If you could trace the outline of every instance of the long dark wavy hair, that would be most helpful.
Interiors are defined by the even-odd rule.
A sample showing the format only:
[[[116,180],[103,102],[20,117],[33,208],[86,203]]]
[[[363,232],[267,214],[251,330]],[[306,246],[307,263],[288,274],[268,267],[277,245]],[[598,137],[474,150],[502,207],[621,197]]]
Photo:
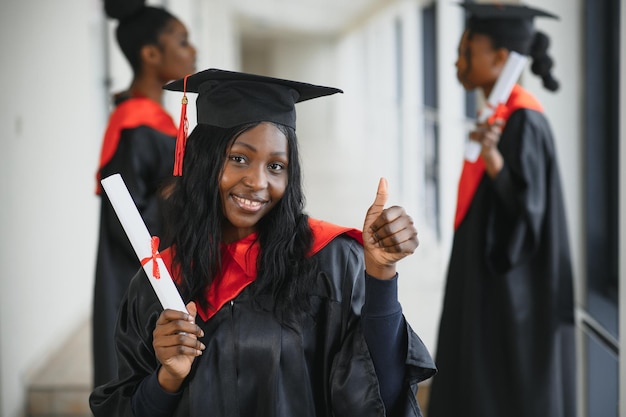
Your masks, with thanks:
[[[252,123],[228,129],[198,124],[188,138],[183,163],[183,175],[174,179],[166,199],[167,239],[174,247],[174,265],[181,268],[182,278],[179,288],[185,300],[196,300],[204,307],[209,306],[202,294],[221,270],[221,256],[222,230],[225,220],[218,186],[229,150],[236,138],[260,123]],[[312,242],[312,234],[304,208],[305,199],[302,188],[301,169],[296,133],[293,129],[279,124],[274,124],[285,134],[288,144],[288,181],[284,195],[272,210],[257,224],[258,240],[260,252],[257,262],[257,278],[253,286],[255,294],[270,293],[274,301],[271,307],[287,311],[302,311],[309,305],[306,296],[313,282],[314,262],[308,255]]]

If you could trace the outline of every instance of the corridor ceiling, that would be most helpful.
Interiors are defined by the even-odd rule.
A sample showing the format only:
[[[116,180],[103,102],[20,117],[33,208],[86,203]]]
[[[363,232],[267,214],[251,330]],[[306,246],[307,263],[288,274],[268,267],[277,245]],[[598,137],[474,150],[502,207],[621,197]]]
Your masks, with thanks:
[[[243,34],[247,36],[269,38],[290,35],[296,36],[331,37],[345,31],[365,19],[384,6],[393,2],[395,0],[234,0],[233,3],[240,17],[239,24]]]

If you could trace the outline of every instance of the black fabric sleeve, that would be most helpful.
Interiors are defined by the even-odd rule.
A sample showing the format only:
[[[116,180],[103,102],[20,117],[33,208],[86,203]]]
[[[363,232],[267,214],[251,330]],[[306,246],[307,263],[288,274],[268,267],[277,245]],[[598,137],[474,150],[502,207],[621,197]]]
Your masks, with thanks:
[[[170,393],[162,389],[157,378],[158,369],[142,381],[133,396],[131,401],[133,412],[136,417],[168,417],[172,415],[178,404],[182,396],[182,392],[174,393]]]
[[[417,398],[418,384],[436,374],[436,367],[428,350],[404,317],[397,296],[397,276],[389,282],[366,276],[364,261],[363,246],[353,241],[350,253],[331,249],[347,238],[337,238],[317,255],[320,264],[327,267],[326,275],[333,277],[342,277],[340,286],[335,291],[340,294],[350,294],[349,306],[350,311],[341,311],[342,317],[357,317],[354,327],[351,322],[342,325],[345,331],[341,348],[334,356],[331,377],[331,397],[334,416],[367,416],[422,417]]]
[[[503,169],[491,183],[496,195],[490,213],[487,234],[487,258],[490,268],[496,273],[504,273],[527,261],[538,249],[541,239],[541,229],[547,212],[549,193],[549,180],[553,155],[548,144],[552,142],[550,128],[543,114],[522,108],[512,113],[502,134],[499,147],[505,162]]]
[[[402,396],[405,383],[405,364],[407,352],[407,333],[401,306],[397,296],[397,274],[392,280],[380,280],[366,274],[365,283],[365,303],[361,311],[363,333],[370,352],[378,380],[382,399],[389,416],[395,415]]]

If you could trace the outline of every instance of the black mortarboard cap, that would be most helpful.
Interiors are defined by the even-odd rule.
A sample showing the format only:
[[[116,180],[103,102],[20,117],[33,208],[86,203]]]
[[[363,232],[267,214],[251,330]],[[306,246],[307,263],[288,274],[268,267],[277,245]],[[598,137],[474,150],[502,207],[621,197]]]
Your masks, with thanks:
[[[520,4],[504,4],[500,2],[486,3],[466,2],[461,3],[462,7],[473,16],[482,19],[532,19],[536,17],[545,17],[557,19],[559,17],[546,11]]]
[[[499,44],[523,54],[528,54],[528,47],[534,33],[534,17],[541,17],[558,19],[558,16],[543,10],[520,4],[504,4],[500,2],[480,3],[466,1],[458,4],[468,12],[469,16],[466,27],[473,32],[485,34],[498,41]]]
[[[196,103],[197,123],[224,128],[229,128],[253,122],[273,122],[296,129],[296,118],[295,103],[337,93],[343,93],[341,89],[254,74],[216,69],[208,69],[172,82],[164,86],[166,90],[197,93]],[[187,98],[183,96],[179,131],[177,137],[174,172],[175,176],[182,175],[182,164],[187,134],[187,121],[186,112]]]
[[[215,69],[208,69],[186,77],[186,91],[198,93],[196,100],[197,124],[206,124],[224,128],[228,128],[251,122],[269,121],[285,125],[296,129],[296,120],[295,103],[315,98],[344,92],[335,88],[253,74]],[[163,88],[174,91],[185,91],[185,79],[179,79],[168,84]]]

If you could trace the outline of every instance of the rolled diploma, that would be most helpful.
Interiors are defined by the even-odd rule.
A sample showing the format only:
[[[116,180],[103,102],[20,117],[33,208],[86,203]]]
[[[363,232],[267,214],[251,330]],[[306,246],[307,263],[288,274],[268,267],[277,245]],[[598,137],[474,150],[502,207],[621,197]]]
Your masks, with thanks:
[[[510,51],[506,62],[491,92],[487,101],[487,105],[480,111],[477,121],[479,123],[483,123],[489,119],[499,104],[506,103],[513,87],[515,83],[521,74],[527,61],[527,57],[514,51]],[[468,140],[466,145],[465,154],[465,159],[474,163],[480,154],[482,145],[476,141]]]
[[[187,312],[185,305],[162,259],[158,256],[156,260],[159,270],[160,278],[154,278],[153,273],[153,265],[151,245],[151,236],[120,174],[114,174],[100,181],[123,227],[140,262],[146,258],[151,259],[142,266],[156,294],[164,309],[172,309]]]

